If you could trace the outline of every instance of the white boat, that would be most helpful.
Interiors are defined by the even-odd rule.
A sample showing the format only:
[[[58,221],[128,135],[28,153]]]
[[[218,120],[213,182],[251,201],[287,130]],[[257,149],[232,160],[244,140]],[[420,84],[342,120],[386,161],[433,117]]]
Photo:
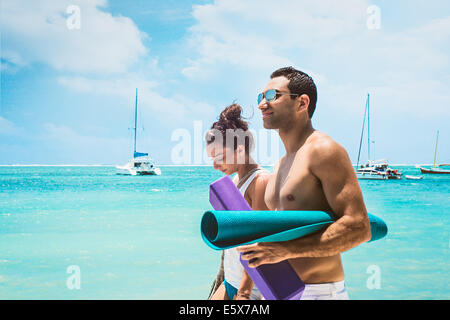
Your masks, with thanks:
[[[362,167],[364,168],[357,169],[356,174],[358,179],[371,180],[387,180],[388,178],[387,174],[385,172],[376,170],[372,167]]]
[[[402,173],[398,172],[398,170],[389,167],[386,160],[382,159],[382,160],[373,161],[369,161],[365,166],[361,165],[361,167],[356,169],[357,178],[362,179],[380,180],[397,179],[401,179]]]
[[[423,176],[417,176],[409,175],[405,175],[405,178],[411,180],[419,180],[423,179]]]
[[[122,166],[116,166],[117,174],[132,175],[161,175],[161,170],[155,166],[152,159],[147,156],[141,156],[132,159],[126,164]]]
[[[356,172],[358,179],[383,180],[394,179],[402,179],[402,173],[396,169],[390,168],[388,165],[387,161],[383,159],[383,160],[372,161],[368,161],[367,165],[361,165],[361,167],[356,169]]]
[[[365,109],[362,129],[359,148],[358,158],[356,168],[356,174],[358,179],[380,180],[397,179],[402,179],[402,174],[399,170],[395,169],[389,167],[386,160],[371,161],[370,150],[370,120],[369,116],[370,106],[369,102],[370,96],[368,93],[367,97]],[[367,124],[368,146],[368,161],[366,165],[359,166],[359,163],[364,132],[366,116],[367,113]]]
[[[138,93],[136,88],[135,113],[134,137],[134,148],[133,159],[129,160],[125,165],[121,166],[116,166],[117,174],[130,175],[136,176],[137,175],[161,175],[161,170],[155,166],[153,159],[149,158],[148,153],[136,152],[137,124],[137,101]]]

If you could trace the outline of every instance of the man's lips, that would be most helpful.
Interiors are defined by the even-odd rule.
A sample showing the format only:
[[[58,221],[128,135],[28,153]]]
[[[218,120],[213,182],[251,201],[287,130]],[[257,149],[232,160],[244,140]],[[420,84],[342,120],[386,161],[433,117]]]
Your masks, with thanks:
[[[272,115],[274,113],[270,111],[265,111],[263,112],[262,113],[263,119],[268,117]]]

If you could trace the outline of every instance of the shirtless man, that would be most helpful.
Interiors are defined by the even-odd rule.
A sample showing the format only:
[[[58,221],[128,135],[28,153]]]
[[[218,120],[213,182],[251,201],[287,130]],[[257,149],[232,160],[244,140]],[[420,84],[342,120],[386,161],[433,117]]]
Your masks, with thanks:
[[[279,262],[287,259],[306,285],[302,299],[349,299],[344,284],[344,271],[339,254],[371,239],[370,225],[360,186],[346,150],[328,136],[312,127],[311,118],[315,109],[317,97],[316,87],[311,77],[306,74],[291,67],[275,70],[263,92],[258,97],[258,107],[262,112],[264,127],[268,129],[278,129],[280,137],[285,147],[286,153],[274,167],[274,172],[270,177],[265,193],[265,202],[270,210],[316,210],[334,212],[336,221],[323,230],[302,238],[281,242],[256,243],[242,246],[238,248],[251,267]]]

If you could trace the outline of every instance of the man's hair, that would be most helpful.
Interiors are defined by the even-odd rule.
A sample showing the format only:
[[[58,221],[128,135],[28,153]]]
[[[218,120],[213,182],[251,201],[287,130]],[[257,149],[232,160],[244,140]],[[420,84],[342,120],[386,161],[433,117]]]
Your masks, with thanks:
[[[308,95],[310,101],[308,109],[308,114],[311,119],[316,108],[317,98],[317,89],[315,84],[312,78],[307,74],[292,67],[286,67],[275,70],[271,75],[271,79],[277,77],[282,76],[286,77],[289,81],[288,88],[291,93],[300,95],[304,94]],[[292,100],[296,98],[296,96],[291,96]]]

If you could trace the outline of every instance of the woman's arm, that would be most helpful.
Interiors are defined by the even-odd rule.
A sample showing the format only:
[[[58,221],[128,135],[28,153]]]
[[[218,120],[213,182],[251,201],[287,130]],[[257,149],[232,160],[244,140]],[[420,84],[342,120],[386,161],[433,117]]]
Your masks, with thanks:
[[[248,189],[249,197],[251,201],[253,211],[254,210],[268,210],[264,200],[265,189],[267,185],[269,174],[259,174],[250,185]],[[253,281],[245,270],[237,293],[234,299],[237,300],[249,300],[254,285]]]
[[[210,299],[211,300],[229,300],[228,296],[227,295],[224,283],[222,283],[217,289],[213,295]]]
[[[253,281],[248,274],[245,269],[244,270],[240,285],[238,289],[237,293],[233,299],[234,300],[250,300],[250,296],[254,285]]]
[[[264,200],[265,193],[266,187],[267,186],[270,174],[262,173],[260,173],[254,180],[250,186],[254,188],[248,188],[251,190],[249,190],[251,194],[250,196],[253,210],[269,210]]]

